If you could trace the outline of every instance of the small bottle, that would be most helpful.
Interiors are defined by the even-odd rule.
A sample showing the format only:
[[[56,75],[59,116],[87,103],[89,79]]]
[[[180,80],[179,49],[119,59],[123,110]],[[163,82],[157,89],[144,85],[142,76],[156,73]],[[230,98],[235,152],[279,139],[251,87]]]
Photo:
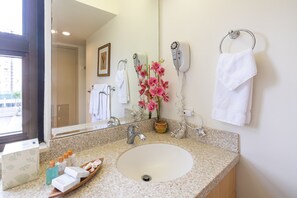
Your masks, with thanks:
[[[76,166],[76,157],[74,153],[73,155],[73,151],[70,149],[69,148],[68,153],[67,151],[71,164],[70,162],[71,166]]]
[[[64,171],[67,165],[67,162],[63,156],[62,168],[63,166],[63,171]]]
[[[63,174],[65,169],[66,165],[64,162],[63,164],[64,160],[63,156],[60,156],[58,159],[58,163],[57,161],[56,165],[58,168],[58,174],[61,175]]]
[[[49,164],[49,166],[46,171],[46,184],[49,185],[51,184],[52,180],[58,176],[58,168],[59,167],[55,166],[55,161],[53,160],[51,160]]]
[[[68,153],[66,153],[68,152],[64,153],[63,157],[64,155],[64,161],[66,165],[66,167],[72,166],[70,165],[70,161],[68,157]]]

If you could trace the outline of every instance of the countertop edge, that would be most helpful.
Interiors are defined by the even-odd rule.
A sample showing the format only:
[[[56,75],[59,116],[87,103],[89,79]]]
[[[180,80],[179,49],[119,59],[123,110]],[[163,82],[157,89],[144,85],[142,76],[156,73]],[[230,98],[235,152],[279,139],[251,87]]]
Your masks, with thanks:
[[[239,163],[240,155],[238,154],[232,161],[232,162],[223,169],[220,174],[218,174],[203,190],[196,196],[199,197],[205,197],[221,182],[224,178],[232,169],[233,168]]]

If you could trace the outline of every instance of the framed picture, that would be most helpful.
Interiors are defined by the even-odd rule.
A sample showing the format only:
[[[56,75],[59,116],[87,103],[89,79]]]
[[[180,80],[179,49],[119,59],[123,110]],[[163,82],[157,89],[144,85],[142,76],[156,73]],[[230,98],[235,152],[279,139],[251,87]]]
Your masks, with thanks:
[[[109,43],[98,48],[98,55],[97,72],[97,76],[110,76],[110,58],[111,44]]]

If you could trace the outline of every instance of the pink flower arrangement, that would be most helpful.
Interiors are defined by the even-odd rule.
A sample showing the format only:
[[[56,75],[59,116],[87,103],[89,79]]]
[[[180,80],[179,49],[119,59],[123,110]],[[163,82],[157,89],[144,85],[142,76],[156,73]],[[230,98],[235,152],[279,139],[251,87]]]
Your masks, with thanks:
[[[163,77],[165,72],[165,68],[161,65],[164,61],[162,60],[158,62],[152,62],[151,67],[150,65],[146,66],[140,65],[136,67],[136,72],[138,73],[139,79],[139,85],[140,89],[139,92],[140,96],[140,100],[137,105],[144,109],[148,109],[149,112],[153,112],[155,109],[157,112],[157,121],[161,120],[160,119],[160,113],[161,103],[162,101],[167,102],[169,101],[169,97],[167,92],[169,81],[165,81],[161,78]]]

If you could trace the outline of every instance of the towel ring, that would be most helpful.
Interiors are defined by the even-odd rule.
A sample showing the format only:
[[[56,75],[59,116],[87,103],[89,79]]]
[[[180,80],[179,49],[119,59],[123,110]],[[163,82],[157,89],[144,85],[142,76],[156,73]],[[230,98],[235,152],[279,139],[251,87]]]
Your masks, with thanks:
[[[120,60],[118,63],[117,70],[121,69],[120,68],[120,63],[124,63],[124,69],[126,69],[127,59],[123,60]]]
[[[222,45],[224,40],[228,35],[230,39],[235,39],[239,37],[241,31],[248,33],[252,38],[253,39],[253,43],[252,48],[253,50],[256,44],[256,40],[255,36],[250,30],[244,29],[239,29],[237,30],[233,30],[235,31],[231,30],[232,31],[228,32],[228,34],[223,37],[220,43],[219,49],[221,54],[222,52],[223,54],[222,49]]]

